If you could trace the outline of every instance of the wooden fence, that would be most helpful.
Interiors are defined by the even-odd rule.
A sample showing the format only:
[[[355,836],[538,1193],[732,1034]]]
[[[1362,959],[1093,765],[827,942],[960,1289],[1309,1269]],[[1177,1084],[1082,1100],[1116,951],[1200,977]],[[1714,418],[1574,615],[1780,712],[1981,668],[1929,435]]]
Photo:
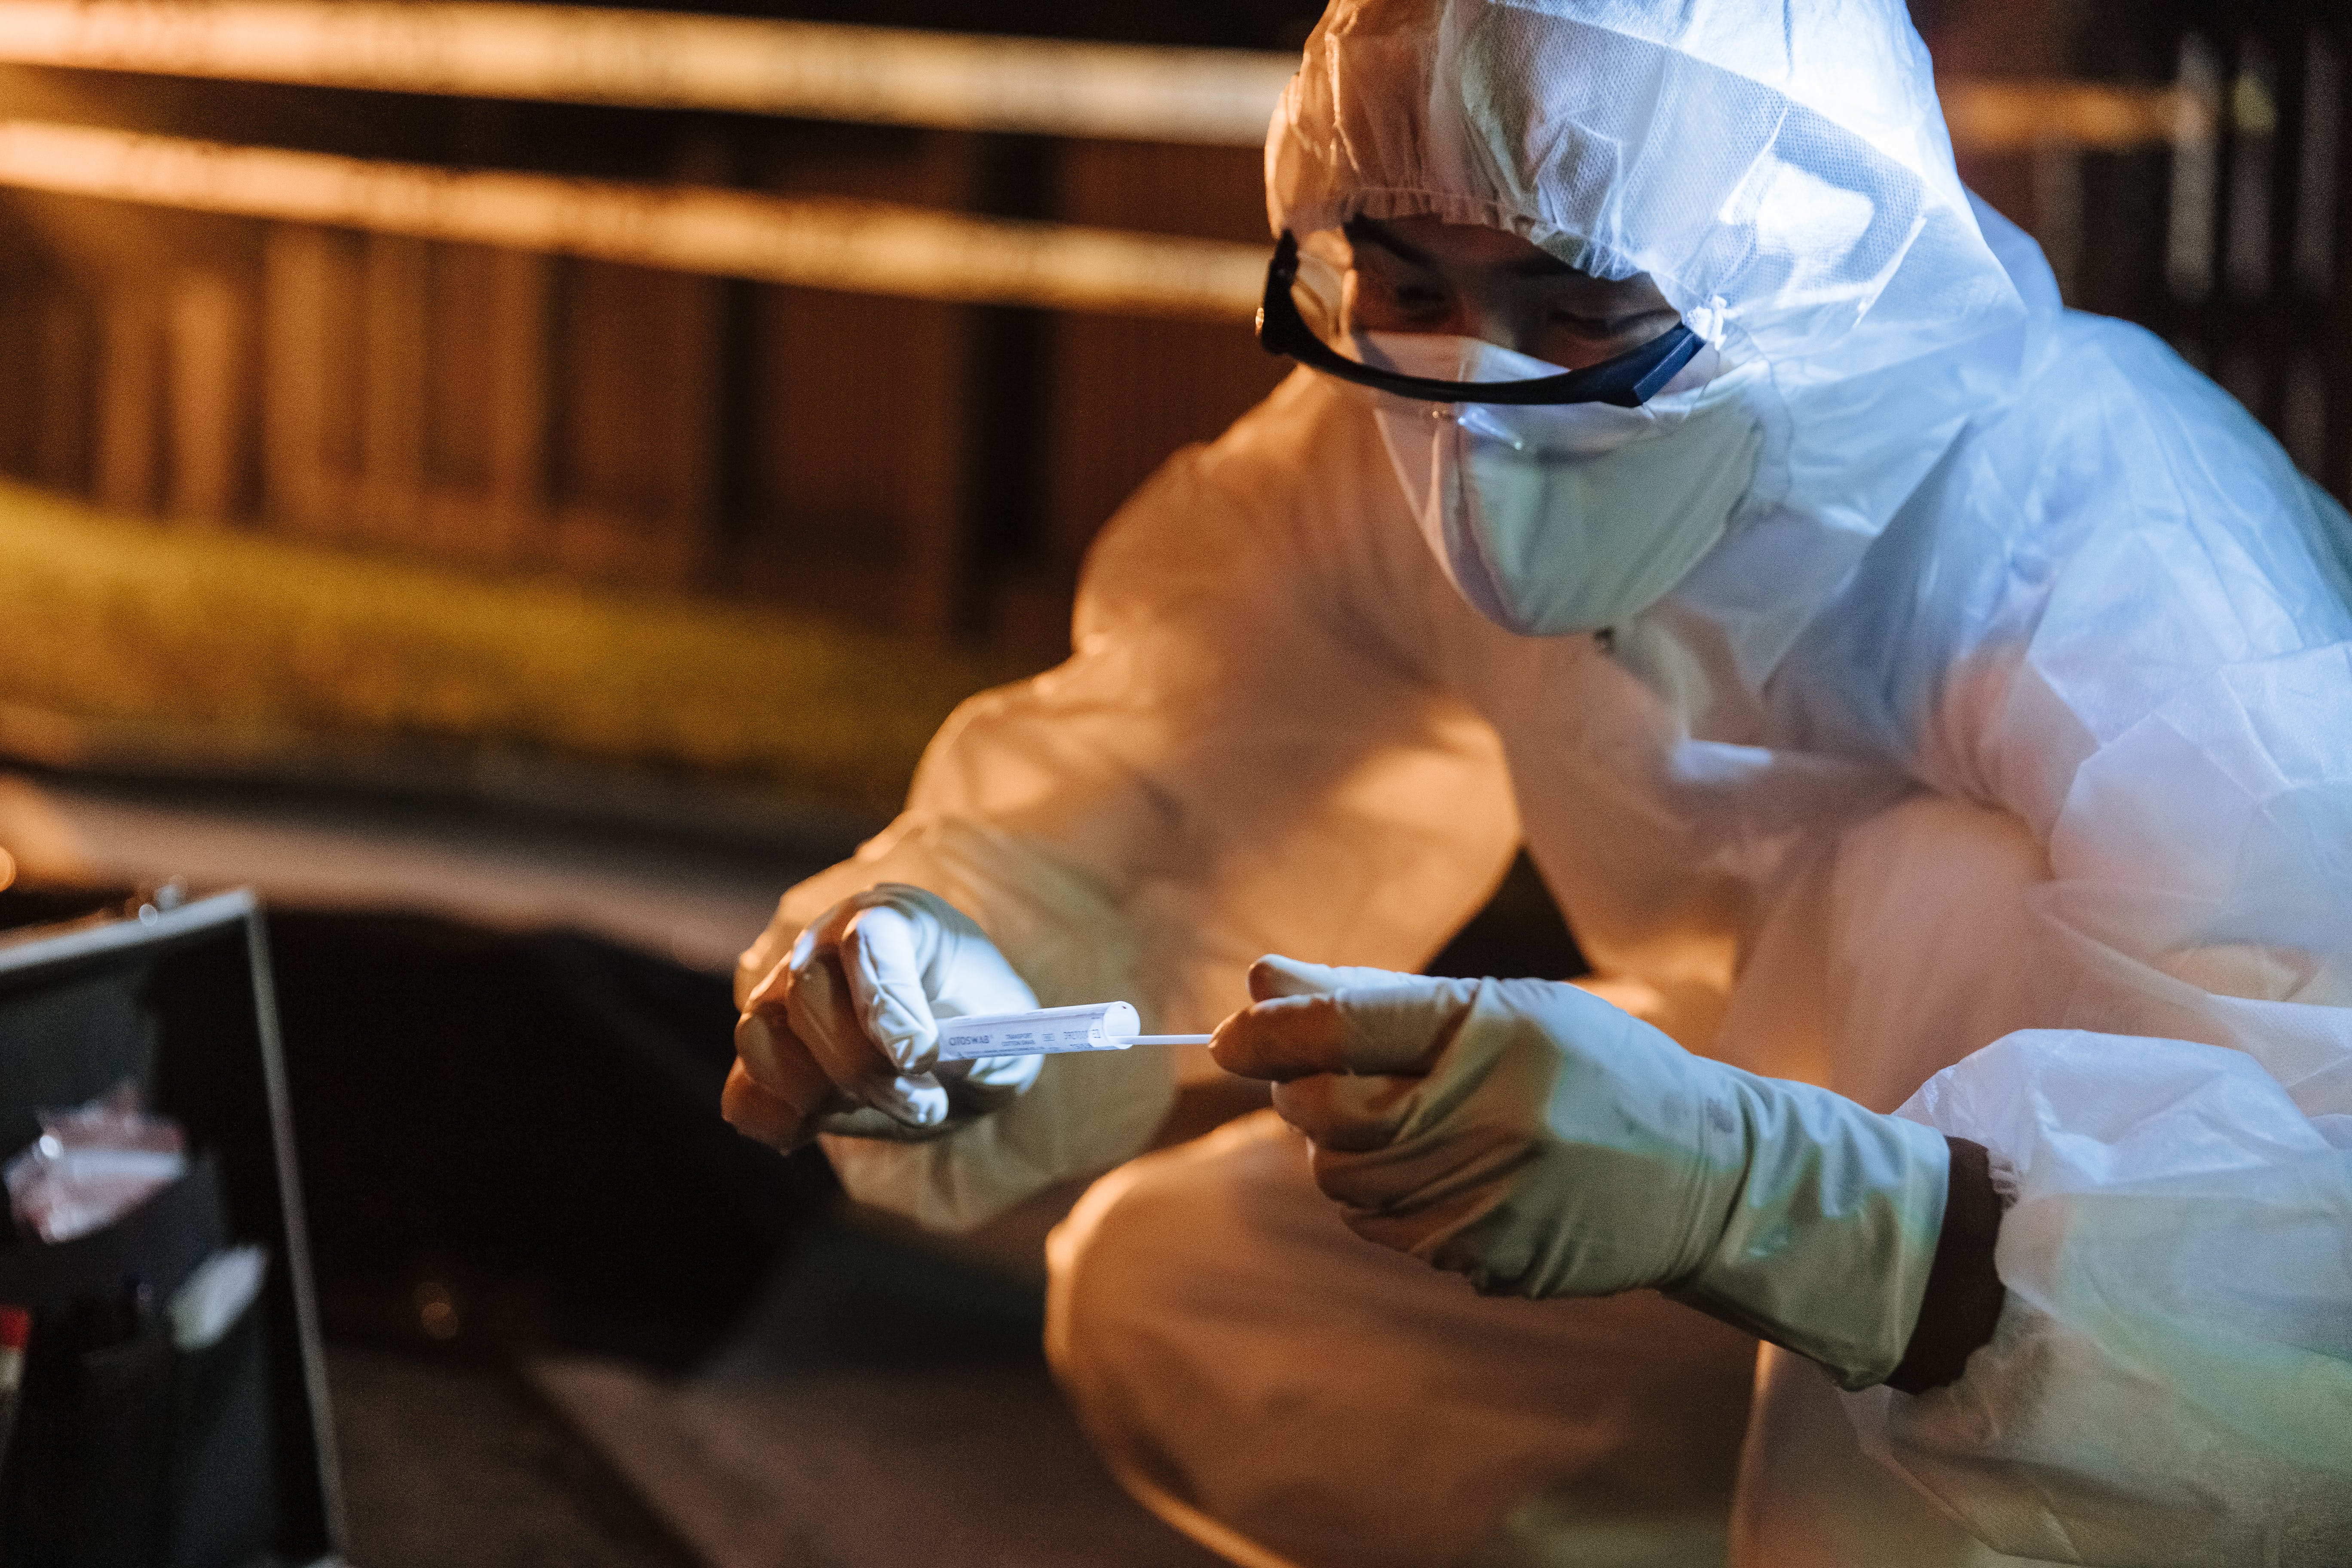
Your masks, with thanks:
[[[2352,9],[2338,0],[2282,0],[2258,7],[2209,4],[2111,5],[2090,28],[2131,29],[2153,66],[2170,65],[2185,104],[2181,132],[2163,153],[2084,160],[2075,168],[2055,167],[2055,211],[2077,214],[2044,239],[2069,265],[2074,299],[2084,307],[2139,321],[2165,335],[2274,430],[2298,462],[2341,497],[2352,496],[2352,313],[2344,294],[2352,272],[2352,207],[2344,189],[2352,171]]]
[[[1045,652],[1061,638],[1074,563],[1102,519],[1170,449],[1215,433],[1281,374],[1249,342],[1246,315],[1264,231],[1255,143],[1285,62],[1239,51],[1158,51],[596,11],[570,36],[551,6],[15,2],[0,5],[0,180],[11,215],[0,247],[0,468],[121,507],[479,563],[744,595],[937,634],[983,634]],[[2315,0],[2247,25],[2214,8],[2116,5],[2074,41],[2070,79],[1948,81],[1945,100],[1965,167],[2042,237],[2072,301],[2147,322],[2210,370],[2341,495],[2352,485],[2352,314],[2335,303],[2347,249],[2346,19]]]

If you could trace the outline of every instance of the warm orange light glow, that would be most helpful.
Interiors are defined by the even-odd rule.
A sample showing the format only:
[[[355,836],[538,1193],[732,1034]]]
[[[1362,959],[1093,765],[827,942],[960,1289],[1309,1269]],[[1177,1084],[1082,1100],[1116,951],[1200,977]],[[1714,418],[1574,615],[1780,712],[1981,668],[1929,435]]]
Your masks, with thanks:
[[[933,300],[1225,320],[1248,318],[1260,291],[1265,253],[1259,247],[1050,224],[981,218],[879,203],[803,200],[688,187],[657,187],[499,173],[470,173],[27,121],[0,121],[0,185],[562,254],[812,288]]]
[[[1955,148],[1980,154],[2025,152],[2053,146],[2088,151],[2118,152],[2152,147],[2211,134],[2211,110],[2194,95],[2168,88],[2112,86],[2087,82],[1966,79],[1944,79],[1937,87]]]
[[[1297,58],[1275,53],[1051,42],[909,30],[528,5],[333,3],[140,0],[12,0],[0,6],[0,61],[468,96],[731,110],[817,119],[1105,138],[1256,146]]]
[[[847,121],[1239,146],[1257,146],[1297,58],[1276,52],[1085,44],[888,28],[548,5],[302,0],[9,0],[0,6],[0,61],[435,94],[740,111]],[[2168,89],[2062,81],[1953,79],[1939,84],[1954,142],[1964,153],[2021,152],[2053,144],[2107,152],[2162,144],[2194,131],[2205,109]]]
[[[425,1281],[416,1286],[413,1293],[421,1329],[429,1338],[446,1342],[457,1337],[462,1328],[461,1316],[453,1293],[447,1287],[436,1281]]]

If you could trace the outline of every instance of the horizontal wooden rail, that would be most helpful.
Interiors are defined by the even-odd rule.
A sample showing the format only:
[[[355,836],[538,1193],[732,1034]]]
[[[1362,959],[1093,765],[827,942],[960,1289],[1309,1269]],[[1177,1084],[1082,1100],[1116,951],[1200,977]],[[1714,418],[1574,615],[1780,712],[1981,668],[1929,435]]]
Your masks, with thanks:
[[[1938,82],[1939,95],[1956,149],[1979,154],[2029,152],[2051,147],[2094,152],[2124,152],[2203,141],[2213,135],[2220,106],[2208,98],[2175,88],[2123,86],[2072,81],[2021,81],[1946,79]]]
[[[1223,320],[1248,319],[1259,299],[1267,251],[1260,246],[974,216],[874,202],[792,199],[748,193],[445,169],[27,121],[0,121],[0,186],[591,258],[684,271],[866,294],[1079,310]]]
[[[0,62],[461,96],[738,111],[844,121],[1219,145],[1257,145],[1297,58],[1277,52],[1075,43],[904,29],[554,5],[324,0],[7,0],[0,5]],[[2214,106],[2170,89],[2072,81],[1950,79],[1939,84],[1955,143],[1963,152],[2004,153],[2054,145],[2121,152],[2210,133]]]
[[[8,0],[0,5],[0,61],[448,95],[737,111],[847,121],[1189,143],[1257,145],[1297,58],[1285,54],[1058,42],[887,28],[549,5],[501,4],[384,4],[371,0]]]

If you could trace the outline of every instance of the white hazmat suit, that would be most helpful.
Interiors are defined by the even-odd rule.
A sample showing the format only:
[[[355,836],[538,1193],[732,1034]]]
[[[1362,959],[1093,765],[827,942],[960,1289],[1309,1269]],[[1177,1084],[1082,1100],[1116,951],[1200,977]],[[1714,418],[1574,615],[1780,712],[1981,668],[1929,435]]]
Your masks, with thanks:
[[[1412,970],[1476,907],[1523,841],[1612,994],[1696,1048],[1758,1073],[1813,1081],[1989,1148],[2002,1193],[2000,1331],[1948,1388],[1841,1394],[1810,1363],[1768,1350],[1738,1465],[1730,1551],[1741,1563],[2334,1563],[2352,1560],[2352,526],[2244,412],[2143,331],[2063,310],[2036,247],[1960,188],[1920,45],[1892,0],[1339,0],[1312,37],[1267,145],[1268,198],[1277,231],[1416,213],[1506,229],[1594,274],[1646,274],[1747,381],[1761,450],[1727,532],[1666,597],[1602,637],[1510,636],[1465,605],[1423,542],[1366,397],[1302,371],[1212,446],[1179,454],[1114,520],[1090,556],[1066,665],[965,704],[932,743],[900,819],[851,859],[793,890],[741,970],[747,995],[820,911],[881,881],[926,888],[975,920],[1045,1005],[1127,997],[1156,1029],[1204,1029],[1244,1001],[1244,971],[1259,953]],[[1350,1236],[1308,1183],[1302,1144],[1265,1117],[1117,1170],[1056,1234],[1050,1350],[1108,1458],[1139,1497],[1242,1563],[1699,1562],[1722,1549],[1705,1496],[1731,1479],[1748,1341],[1655,1297],[1500,1301]],[[1108,1169],[1141,1148],[1169,1101],[1167,1058],[1140,1052],[1055,1058],[1008,1107],[929,1142],[827,1141],[852,1193],[939,1226],[971,1225],[1056,1180]]]

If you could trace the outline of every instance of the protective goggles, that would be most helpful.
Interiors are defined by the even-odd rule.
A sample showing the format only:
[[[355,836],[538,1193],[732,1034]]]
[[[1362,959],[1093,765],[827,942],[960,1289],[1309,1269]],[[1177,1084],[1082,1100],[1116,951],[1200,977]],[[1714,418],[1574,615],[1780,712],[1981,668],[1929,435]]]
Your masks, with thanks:
[[[1286,231],[1280,238],[1270,264],[1255,331],[1261,348],[1339,379],[1399,395],[1433,402],[1524,405],[1601,403],[1623,407],[1639,406],[1664,387],[1701,349],[1704,341],[1680,322],[1654,340],[1585,369],[1519,381],[1457,382],[1412,375],[1374,366],[1343,353],[1336,344],[1346,342],[1334,280],[1302,281],[1302,259],[1296,237]]]

